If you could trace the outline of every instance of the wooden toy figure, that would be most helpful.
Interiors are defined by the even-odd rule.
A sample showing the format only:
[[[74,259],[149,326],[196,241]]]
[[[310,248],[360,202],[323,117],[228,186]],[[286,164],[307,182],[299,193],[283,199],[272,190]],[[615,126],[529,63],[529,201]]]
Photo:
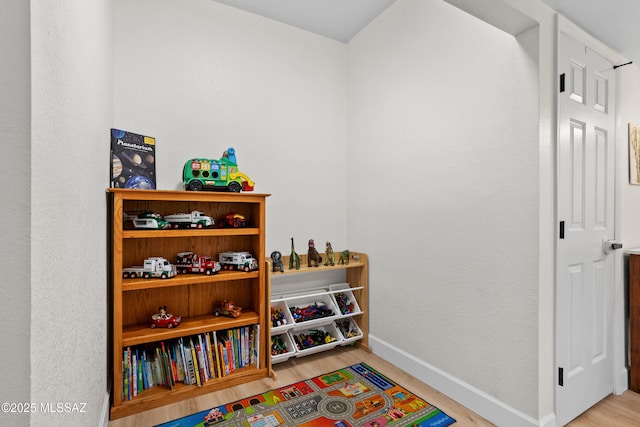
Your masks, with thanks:
[[[295,269],[298,270],[300,269],[300,259],[299,255],[295,252],[294,245],[294,239],[292,236],[291,241],[291,253],[289,261],[289,268],[290,270],[294,268],[294,264],[295,265]]]
[[[314,267],[318,267],[322,260],[321,256],[315,248],[314,240],[310,239],[308,243],[308,267],[312,267],[312,261],[314,265]]]
[[[327,241],[326,244],[325,256],[325,260],[324,265],[327,266],[329,265],[334,266],[335,264],[335,258],[331,243]]]

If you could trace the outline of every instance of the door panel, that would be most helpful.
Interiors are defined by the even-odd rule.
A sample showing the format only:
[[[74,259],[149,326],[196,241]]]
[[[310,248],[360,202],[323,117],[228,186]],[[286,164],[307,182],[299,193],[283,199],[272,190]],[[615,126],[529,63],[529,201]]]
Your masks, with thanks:
[[[558,188],[558,220],[565,222],[565,234],[557,239],[556,328],[556,358],[558,370],[558,384],[556,390],[556,413],[559,425],[564,425],[613,391],[613,367],[611,355],[612,309],[614,279],[614,256],[604,252],[604,241],[614,238],[614,120],[612,87],[614,74],[612,64],[592,50],[564,34],[559,35],[559,72],[565,78],[565,92],[559,93]]]

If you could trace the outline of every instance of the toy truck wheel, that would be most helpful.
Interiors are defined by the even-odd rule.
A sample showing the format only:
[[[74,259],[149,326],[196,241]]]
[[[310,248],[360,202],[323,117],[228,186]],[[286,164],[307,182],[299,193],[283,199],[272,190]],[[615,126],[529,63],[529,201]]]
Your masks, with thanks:
[[[198,224],[197,222],[196,228],[201,229],[203,228],[203,225],[200,221]]]
[[[205,273],[206,275],[210,275],[212,274],[212,270],[210,269],[206,269]]]
[[[161,275],[161,279],[166,279],[168,277],[166,273],[162,273]]]
[[[233,181],[228,185],[228,189],[230,192],[234,192],[238,193],[240,192],[242,188],[240,184],[234,181]]]
[[[151,277],[150,274],[151,273],[146,272],[143,274],[143,278],[145,279],[149,279]]]
[[[155,329],[157,325],[155,323],[151,323],[150,326],[150,328],[154,329],[154,327]]]
[[[173,323],[168,323],[167,326],[168,329],[174,328],[172,327],[174,326]]]
[[[188,186],[189,190],[194,191],[201,191],[203,187],[203,185],[201,181],[197,180],[192,180],[189,184]]]
[[[126,272],[123,273],[123,278],[125,278],[125,279],[129,277],[128,273]]]
[[[216,310],[214,314],[215,314],[216,317],[219,317],[220,314],[219,311]]]

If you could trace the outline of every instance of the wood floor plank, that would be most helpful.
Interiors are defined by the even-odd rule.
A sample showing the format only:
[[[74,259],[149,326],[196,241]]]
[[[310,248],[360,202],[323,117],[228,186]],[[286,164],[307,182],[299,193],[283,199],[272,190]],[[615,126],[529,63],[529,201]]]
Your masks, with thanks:
[[[109,427],[145,427],[155,425],[224,404],[338,369],[363,361],[388,376],[396,382],[440,409],[458,421],[454,426],[468,427],[490,427],[494,425],[446,396],[377,356],[357,348],[343,347],[332,350],[330,353],[323,353],[302,358],[293,358],[284,363],[275,365],[276,379],[263,379],[179,402],[109,422]],[[640,395],[630,390],[618,396],[611,395],[569,424],[568,427],[640,427]]]

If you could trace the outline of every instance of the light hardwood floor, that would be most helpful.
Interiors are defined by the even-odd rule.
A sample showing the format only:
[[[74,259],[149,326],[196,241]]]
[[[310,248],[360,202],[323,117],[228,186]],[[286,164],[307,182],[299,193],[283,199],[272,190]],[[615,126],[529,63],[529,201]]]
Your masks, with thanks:
[[[456,426],[494,426],[494,425],[431,387],[419,381],[393,365],[374,355],[353,347],[341,347],[328,352],[301,358],[294,358],[284,363],[273,365],[277,378],[260,380],[190,399],[109,422],[109,427],[145,427],[155,425],[266,391],[360,362],[365,362],[457,420]],[[583,415],[569,424],[569,427],[640,427],[640,394],[628,391],[620,396],[610,396]]]

